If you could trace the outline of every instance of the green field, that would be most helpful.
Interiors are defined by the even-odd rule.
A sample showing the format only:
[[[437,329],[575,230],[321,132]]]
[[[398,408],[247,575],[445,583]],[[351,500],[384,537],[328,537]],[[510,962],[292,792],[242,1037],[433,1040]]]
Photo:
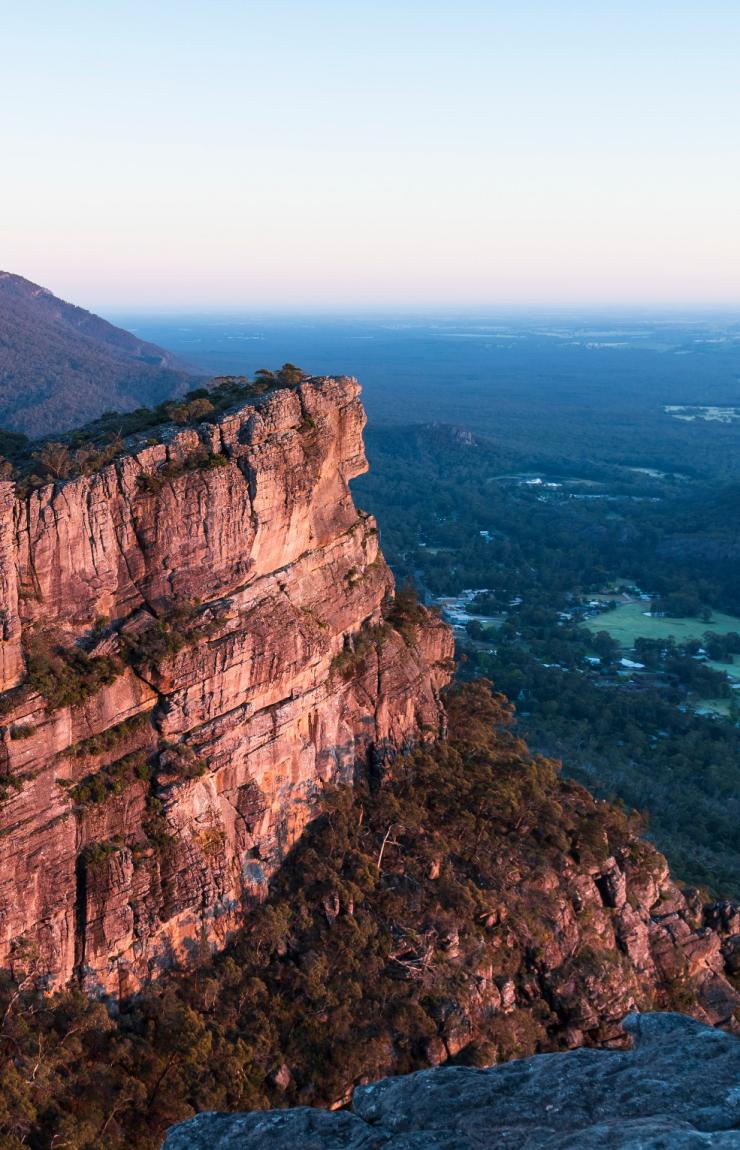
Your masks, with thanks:
[[[730,662],[721,662],[714,660],[707,660],[706,665],[717,671],[726,673],[730,678],[740,680],[740,656],[733,656]]]
[[[667,638],[672,635],[678,643],[694,638],[701,639],[706,631],[723,634],[733,631],[740,632],[740,617],[714,612],[710,623],[696,618],[654,618],[643,613],[650,604],[641,601],[623,604],[613,610],[585,620],[585,625],[594,632],[605,630],[625,648],[631,649],[637,637],[656,638]],[[729,664],[717,664],[718,668],[733,674]]]
[[[728,719],[731,715],[732,699],[711,699],[707,700],[703,700],[694,708],[698,713],[703,714],[712,713],[721,715]]]

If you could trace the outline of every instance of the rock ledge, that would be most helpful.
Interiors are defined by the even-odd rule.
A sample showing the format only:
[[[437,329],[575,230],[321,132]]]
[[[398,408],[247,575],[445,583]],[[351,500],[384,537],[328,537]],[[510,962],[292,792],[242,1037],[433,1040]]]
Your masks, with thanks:
[[[542,1055],[485,1070],[446,1066],[355,1088],[350,1109],[333,1113],[307,1108],[246,1114],[202,1114],[171,1129],[162,1150],[345,1150],[588,1150],[698,1150],[705,1147],[740,1148],[740,1041],[680,1014],[629,1014],[623,1024],[634,1040],[631,1050],[577,1050],[566,1053]]]

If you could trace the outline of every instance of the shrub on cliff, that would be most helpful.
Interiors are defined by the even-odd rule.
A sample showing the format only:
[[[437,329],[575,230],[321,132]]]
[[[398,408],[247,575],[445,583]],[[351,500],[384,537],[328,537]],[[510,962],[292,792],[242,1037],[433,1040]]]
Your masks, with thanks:
[[[386,642],[391,631],[389,625],[385,623],[373,624],[366,623],[354,635],[345,637],[345,645],[334,657],[331,664],[331,672],[338,675],[346,681],[350,681],[353,677],[359,673],[371,655],[381,649]]]
[[[252,382],[245,376],[214,377],[209,388],[198,388],[186,394],[183,401],[166,400],[154,408],[141,407],[129,412],[106,411],[97,419],[69,433],[63,440],[31,441],[25,436],[0,430],[0,479],[17,478],[19,494],[24,495],[34,488],[51,482],[93,474],[109,464],[126,450],[126,437],[152,432],[151,443],[160,442],[158,430],[169,424],[196,426],[241,403],[259,399],[268,392],[281,387],[295,389],[309,377],[293,364],[285,364],[276,372],[260,369]],[[222,455],[212,455],[209,460],[226,460]],[[204,467],[220,467],[220,462],[209,462]]]
[[[168,481],[190,472],[214,470],[228,465],[229,461],[228,457],[222,453],[210,453],[204,447],[191,453],[183,459],[174,459],[170,460],[152,472],[142,472],[137,477],[137,486],[140,493],[155,494],[162,490]]]
[[[192,780],[203,776],[208,768],[207,760],[200,756],[191,748],[183,744],[164,744],[159,760],[160,772],[165,778],[169,775],[182,780]]]
[[[74,803],[81,807],[102,803],[111,797],[123,794],[135,778],[147,782],[151,775],[151,768],[148,762],[148,752],[144,750],[129,753],[114,762],[83,778],[80,782],[69,788],[68,792]]]
[[[151,722],[151,712],[141,712],[75,744],[66,749],[63,755],[78,758],[99,755],[114,748],[119,744],[148,726]]]
[[[255,377],[256,381],[271,386],[277,386],[295,389],[308,378],[305,372],[290,362],[283,364],[281,368],[276,372],[264,368],[256,370]]]
[[[388,623],[396,629],[404,638],[407,643],[413,642],[417,625],[423,623],[428,616],[428,611],[419,602],[416,589],[412,583],[407,583],[398,589],[385,612],[385,617]]]
[[[167,614],[156,619],[144,630],[136,634],[120,633],[120,639],[124,661],[135,667],[156,666],[197,640],[208,636],[217,627],[217,620],[211,611],[206,615],[199,614],[197,606],[185,603],[170,609]]]
[[[5,801],[14,794],[22,789],[22,780],[16,775],[12,773],[7,765],[0,765],[0,803]],[[8,834],[7,829],[2,833]]]
[[[30,633],[23,637],[27,671],[27,685],[44,697],[50,709],[77,705],[113,681],[123,672],[122,662],[113,656],[91,656],[79,647],[68,648],[54,642],[40,633]]]

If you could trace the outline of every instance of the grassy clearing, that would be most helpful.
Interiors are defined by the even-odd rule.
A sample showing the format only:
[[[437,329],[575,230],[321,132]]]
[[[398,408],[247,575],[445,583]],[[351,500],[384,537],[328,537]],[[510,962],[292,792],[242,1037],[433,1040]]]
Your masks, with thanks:
[[[585,625],[594,632],[605,630],[625,648],[632,648],[637,637],[658,639],[672,636],[678,643],[693,639],[701,639],[705,632],[724,634],[734,631],[740,632],[740,617],[714,611],[711,621],[705,622],[697,618],[676,618],[662,617],[654,618],[644,613],[650,604],[641,601],[620,605],[614,610],[586,620]],[[721,664],[716,669],[729,671],[729,665]]]
[[[694,709],[700,714],[717,714],[727,718],[732,717],[732,699],[701,699]]]
[[[731,679],[740,680],[740,656],[732,656],[728,662],[721,662],[717,660],[707,660],[706,665],[717,671],[726,673]]]

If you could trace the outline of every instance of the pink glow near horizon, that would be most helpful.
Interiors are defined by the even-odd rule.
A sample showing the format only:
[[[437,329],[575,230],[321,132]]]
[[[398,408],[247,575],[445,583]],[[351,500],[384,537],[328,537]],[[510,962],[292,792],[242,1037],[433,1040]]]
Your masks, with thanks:
[[[78,0],[62,7],[41,1],[5,15],[4,85],[18,97],[0,107],[5,174],[0,186],[0,267],[43,283],[58,294],[92,308],[402,307],[569,303],[719,303],[740,301],[740,148],[740,86],[736,64],[740,8],[727,2],[600,5],[570,0],[559,6],[531,0],[518,5],[470,0],[345,5],[326,0],[309,7],[290,0],[265,7],[231,0],[148,6],[137,0],[116,10]]]

